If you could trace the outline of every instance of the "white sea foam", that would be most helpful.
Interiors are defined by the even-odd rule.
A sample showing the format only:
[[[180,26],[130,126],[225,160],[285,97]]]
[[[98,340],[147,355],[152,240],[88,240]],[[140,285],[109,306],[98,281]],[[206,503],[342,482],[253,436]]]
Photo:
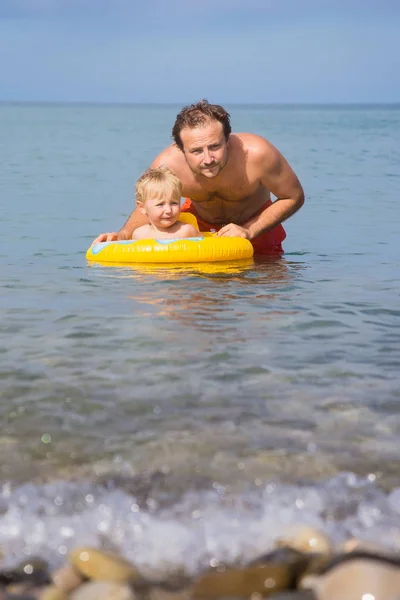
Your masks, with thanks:
[[[299,486],[271,482],[264,487],[239,496],[231,495],[219,487],[199,492],[187,491],[177,503],[159,509],[156,499],[149,497],[144,507],[140,507],[136,498],[122,489],[112,489],[84,482],[55,482],[40,486],[26,484],[12,489],[7,485],[3,486],[1,496],[0,544],[10,565],[27,555],[40,555],[54,566],[62,562],[70,549],[83,544],[116,550],[131,560],[148,576],[159,577],[180,569],[192,573],[221,561],[229,562],[250,560],[272,549],[275,540],[291,526],[306,523],[324,531],[337,544],[352,536],[369,541],[379,542],[394,550],[400,548],[399,487],[387,494],[379,489],[373,477],[362,479],[350,473],[343,474],[317,485]]]

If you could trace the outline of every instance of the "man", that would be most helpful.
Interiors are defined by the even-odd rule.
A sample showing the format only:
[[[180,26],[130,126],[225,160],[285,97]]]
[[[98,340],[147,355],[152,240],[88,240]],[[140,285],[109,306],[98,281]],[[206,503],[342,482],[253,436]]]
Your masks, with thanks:
[[[252,242],[256,254],[281,254],[283,250],[281,244],[286,235],[281,223],[297,211],[304,204],[304,193],[298,178],[279,151],[265,139],[257,135],[248,133],[231,134],[230,116],[222,106],[209,104],[205,99],[195,104],[185,107],[178,114],[172,131],[174,143],[159,154],[151,166],[156,167],[166,164],[182,181],[182,192],[186,199],[182,206],[182,212],[191,212],[197,217],[200,230],[216,230],[218,236],[245,237]],[[134,230],[149,221],[136,208],[119,232],[101,234],[94,242],[130,239]],[[271,202],[271,193],[277,198]]]

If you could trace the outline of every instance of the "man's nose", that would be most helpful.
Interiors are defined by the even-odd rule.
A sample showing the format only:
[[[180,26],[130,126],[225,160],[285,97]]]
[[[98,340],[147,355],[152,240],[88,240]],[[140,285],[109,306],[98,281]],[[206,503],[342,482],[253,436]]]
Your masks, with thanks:
[[[213,160],[210,151],[207,149],[205,149],[204,152],[204,157],[203,162],[207,164],[211,163]]]

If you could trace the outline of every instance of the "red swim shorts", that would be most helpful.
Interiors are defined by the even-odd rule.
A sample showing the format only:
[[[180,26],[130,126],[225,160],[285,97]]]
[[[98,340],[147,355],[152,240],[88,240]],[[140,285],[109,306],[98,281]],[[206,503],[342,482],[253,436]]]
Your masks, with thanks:
[[[264,232],[251,240],[254,250],[254,255],[275,255],[283,253],[282,242],[286,237],[286,233],[282,225],[279,224],[272,229]],[[224,225],[209,223],[199,217],[190,199],[186,198],[181,207],[181,212],[188,212],[192,214],[197,218],[199,229],[201,231],[208,231],[212,230],[219,231]],[[259,215],[266,207],[271,205],[272,201],[268,201],[260,210],[256,212],[253,216]]]

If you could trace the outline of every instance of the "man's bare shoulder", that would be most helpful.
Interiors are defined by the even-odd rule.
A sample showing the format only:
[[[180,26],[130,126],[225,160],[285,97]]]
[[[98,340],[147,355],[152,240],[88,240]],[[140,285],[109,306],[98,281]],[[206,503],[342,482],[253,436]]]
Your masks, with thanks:
[[[285,159],[276,147],[265,138],[259,135],[250,133],[241,133],[236,135],[242,147],[242,151],[246,152],[246,161],[251,173],[255,176],[262,178],[267,174],[281,169],[285,163]]]
[[[158,155],[154,160],[151,166],[155,168],[162,166],[167,166],[172,170],[178,175],[180,174],[176,171],[181,171],[185,167],[186,163],[184,156],[182,152],[175,144],[171,144]]]
[[[272,158],[279,153],[275,146],[265,138],[259,135],[251,133],[239,133],[234,135],[234,136],[242,146],[245,151],[249,153],[249,158],[253,158],[255,160],[259,159]]]

